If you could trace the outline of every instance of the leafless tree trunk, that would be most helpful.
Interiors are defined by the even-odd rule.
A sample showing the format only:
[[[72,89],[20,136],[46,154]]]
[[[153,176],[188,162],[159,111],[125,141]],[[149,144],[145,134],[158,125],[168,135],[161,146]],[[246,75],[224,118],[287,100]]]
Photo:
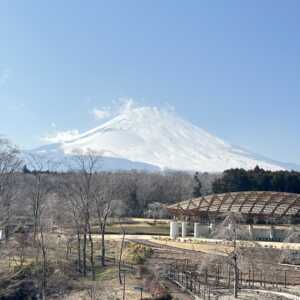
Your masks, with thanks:
[[[92,280],[95,280],[96,279],[95,270],[94,253],[94,245],[92,237],[91,227],[89,221],[88,223],[88,231],[90,246],[90,260],[92,272]]]
[[[122,231],[122,238],[120,250],[119,259],[118,267],[119,273],[118,271],[119,277],[119,283],[122,284],[121,268],[122,264],[122,258],[124,245],[125,239],[125,233],[126,235],[125,229],[122,224],[120,219],[119,221],[120,227]]]
[[[41,157],[33,155],[29,157],[30,165],[33,170],[30,174],[26,174],[27,180],[26,184],[29,190],[29,196],[30,200],[33,224],[33,246],[36,252],[35,257],[35,263],[41,266],[42,274],[41,278],[37,279],[40,281],[40,291],[42,300],[46,299],[47,275],[48,271],[47,254],[47,248],[45,238],[45,234],[48,229],[47,223],[48,224],[51,217],[45,213],[50,209],[47,206],[47,200],[51,192],[53,192],[53,186],[50,180],[50,175],[45,172],[49,169],[49,161],[47,162]]]
[[[78,271],[81,272],[82,265],[81,260],[81,243],[80,232],[78,229],[76,234],[77,236],[77,253],[78,259],[77,257],[78,261]]]
[[[12,215],[11,211],[12,205],[12,201],[14,197],[16,192],[16,188],[14,188],[16,175],[16,172],[20,169],[21,161],[18,157],[19,152],[15,147],[11,145],[9,141],[0,137],[0,227],[4,228],[5,241],[8,242],[11,228],[10,227],[11,219]]]
[[[105,257],[106,253],[105,244],[105,227],[104,225],[101,229],[101,262],[102,266],[105,266]]]
[[[97,203],[97,212],[99,225],[100,229],[101,239],[101,262],[102,266],[105,266],[105,257],[106,253],[105,244],[105,238],[106,226],[108,215],[110,211],[110,203],[112,202],[109,202],[109,204],[106,210],[105,211],[104,215],[101,214],[100,209],[100,205],[101,204]]]
[[[237,262],[237,258],[236,243],[236,235],[235,233],[234,248],[233,258],[234,270],[234,297],[237,298],[238,298],[238,288],[239,278],[239,274]],[[236,234],[236,231],[235,232]]]
[[[45,244],[44,237],[43,228],[41,225],[40,230],[40,237],[39,242],[42,253],[42,281],[41,285],[42,295],[42,299],[45,300],[46,298],[47,277],[47,250]]]
[[[67,196],[70,200],[73,210],[73,214],[77,230],[78,266],[80,266],[81,256],[81,251],[82,249],[82,257],[83,275],[87,277],[87,255],[88,243],[90,247],[90,255],[89,259],[91,266],[93,280],[95,280],[94,246],[91,227],[91,220],[95,217],[93,214],[93,204],[95,191],[97,188],[97,173],[101,159],[97,154],[90,152],[85,153],[78,153],[73,159],[73,163],[72,165],[73,171],[66,183],[66,187],[69,192]],[[81,249],[81,231],[77,229],[83,228],[83,244]],[[76,220],[77,217],[80,221]]]
[[[86,258],[87,246],[87,238],[86,227],[84,228],[83,239],[83,250],[82,248],[83,252],[83,274],[85,278],[87,275],[87,262],[86,264],[87,260]]]
[[[115,175],[110,174],[106,176],[98,176],[97,185],[93,195],[94,199],[94,203],[96,208],[97,218],[99,230],[101,237],[101,250],[100,248],[101,262],[102,266],[105,266],[105,257],[106,253],[105,244],[105,236],[107,223],[113,209],[113,204],[118,201],[116,199],[119,195],[119,190],[120,186],[116,184]]]

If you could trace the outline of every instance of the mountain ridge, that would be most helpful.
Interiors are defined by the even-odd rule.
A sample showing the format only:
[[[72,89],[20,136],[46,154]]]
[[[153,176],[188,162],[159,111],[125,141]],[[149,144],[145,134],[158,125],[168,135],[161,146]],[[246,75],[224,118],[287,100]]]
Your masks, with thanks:
[[[103,124],[81,134],[70,140],[43,146],[33,150],[34,153],[49,155],[55,152],[61,155],[73,155],[79,151],[83,153],[91,151],[107,159],[118,159],[120,164],[122,160],[127,161],[134,168],[135,163],[140,164],[139,169],[144,163],[145,168],[165,170],[166,169],[187,171],[220,172],[232,168],[253,169],[256,165],[268,170],[279,170],[290,169],[293,165],[277,162],[260,155],[255,154],[240,147],[234,146],[181,118],[173,112],[152,107],[135,107],[129,106],[117,115]]]

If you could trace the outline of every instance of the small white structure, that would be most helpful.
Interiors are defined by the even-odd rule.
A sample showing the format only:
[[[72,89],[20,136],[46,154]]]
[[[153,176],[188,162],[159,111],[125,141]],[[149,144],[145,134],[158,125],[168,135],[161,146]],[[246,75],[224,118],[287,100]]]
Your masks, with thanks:
[[[274,227],[272,224],[270,227],[270,237],[269,235],[270,240],[275,240],[275,232]]]
[[[250,224],[248,226],[248,233],[251,240],[254,238],[254,233],[253,226],[254,225]]]
[[[200,224],[198,223],[194,223],[194,237],[197,238],[201,236]]]
[[[178,223],[175,221],[171,221],[170,224],[170,238],[175,239],[178,237]]]
[[[210,233],[214,232],[215,228],[215,224],[214,223],[210,223],[209,228],[209,233]]]
[[[187,227],[188,223],[185,221],[184,221],[180,224],[182,224],[182,236],[183,238],[187,236]]]

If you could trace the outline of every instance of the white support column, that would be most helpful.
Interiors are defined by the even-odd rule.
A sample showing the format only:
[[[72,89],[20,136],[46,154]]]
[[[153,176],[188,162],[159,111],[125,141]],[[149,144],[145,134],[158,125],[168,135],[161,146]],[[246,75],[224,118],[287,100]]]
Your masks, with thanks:
[[[270,228],[270,233],[269,238],[272,240],[276,239],[275,238],[275,230],[273,225],[271,225]]]
[[[251,240],[255,240],[254,232],[253,227],[252,223],[251,225],[250,223],[248,226],[248,233]]]
[[[170,221],[170,238],[172,239],[176,239],[178,235],[178,223],[175,221]]]
[[[210,223],[209,226],[209,233],[212,233],[213,232],[215,228],[215,224],[214,223]]]
[[[194,237],[197,238],[201,236],[200,229],[200,223],[194,223]]]
[[[182,236],[183,238],[187,236],[187,222],[183,221],[181,222],[182,226]]]

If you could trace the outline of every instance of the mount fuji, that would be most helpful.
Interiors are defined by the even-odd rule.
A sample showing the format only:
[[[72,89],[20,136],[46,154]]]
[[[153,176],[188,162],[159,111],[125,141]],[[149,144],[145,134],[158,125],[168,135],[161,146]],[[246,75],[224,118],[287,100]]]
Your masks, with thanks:
[[[78,135],[72,139],[45,145],[29,152],[37,154],[45,155],[51,158],[61,158],[73,155],[79,151],[84,154],[92,151],[103,158],[102,169],[107,170],[124,170],[132,169],[156,171],[161,170],[174,170],[212,172],[221,172],[230,168],[238,168],[251,169],[258,166],[267,170],[279,170],[290,169],[294,166],[274,161],[232,145],[210,134],[204,130],[182,119],[174,113],[154,107],[137,107],[129,106],[107,122],[93,129]]]

